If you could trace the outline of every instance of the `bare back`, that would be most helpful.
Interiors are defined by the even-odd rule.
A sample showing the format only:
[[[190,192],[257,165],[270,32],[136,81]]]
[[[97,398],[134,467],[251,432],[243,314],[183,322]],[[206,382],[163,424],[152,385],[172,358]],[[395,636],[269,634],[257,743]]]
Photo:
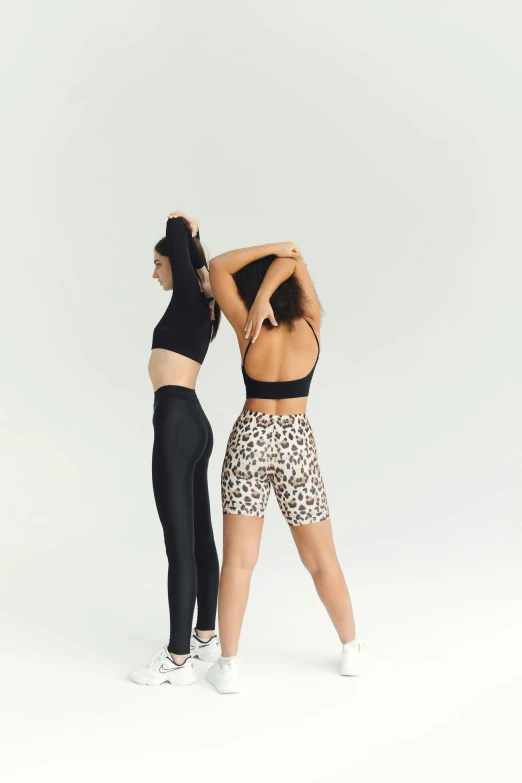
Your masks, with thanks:
[[[246,357],[244,369],[252,381],[271,382],[286,382],[305,379],[312,370],[317,360],[321,318],[321,311],[309,273],[305,264],[300,260],[295,266],[294,273],[304,294],[304,311],[302,317],[297,318],[292,326],[282,323],[269,330],[264,324],[255,342],[249,346],[249,339],[245,338],[245,327],[248,311],[238,292],[236,284],[232,276],[234,269],[228,270],[221,265],[210,266],[210,278],[214,293],[222,310],[236,332],[242,360]],[[250,393],[243,409],[278,415],[301,414],[306,411],[307,396],[281,395],[281,397],[259,398]],[[296,384],[299,389],[303,384]]]
[[[270,330],[264,326],[256,342],[248,350],[244,367],[250,378],[266,382],[283,382],[303,378],[313,369],[318,357],[318,345],[313,331],[304,318],[297,318],[291,329],[286,323]],[[264,399],[250,398],[246,400],[244,409],[276,414],[305,413],[308,397],[294,397],[287,399]],[[238,333],[238,340],[243,358],[249,343]],[[314,326],[316,334],[318,329]]]

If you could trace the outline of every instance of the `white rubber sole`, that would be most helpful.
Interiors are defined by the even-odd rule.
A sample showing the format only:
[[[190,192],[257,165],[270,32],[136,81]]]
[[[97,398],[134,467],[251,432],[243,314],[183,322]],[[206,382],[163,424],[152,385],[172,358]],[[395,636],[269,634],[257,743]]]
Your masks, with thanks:
[[[340,674],[343,676],[359,676],[363,673],[362,666],[357,670],[355,670],[356,667],[350,665],[343,662],[340,667]]]
[[[340,674],[343,676],[359,676],[366,672],[370,666],[370,656],[367,654],[362,654],[355,650],[348,648],[343,651],[340,667]]]
[[[141,671],[134,671],[130,673],[130,679],[137,684],[148,686],[156,686],[167,682],[175,686],[184,686],[194,684],[198,679],[197,675],[194,670],[178,671],[173,675],[154,675]]]
[[[216,689],[220,694],[227,694],[238,693],[240,689],[239,682],[239,677],[237,676],[230,678],[228,681],[219,683],[220,682],[215,682],[212,676],[211,669],[207,674],[207,679]]]

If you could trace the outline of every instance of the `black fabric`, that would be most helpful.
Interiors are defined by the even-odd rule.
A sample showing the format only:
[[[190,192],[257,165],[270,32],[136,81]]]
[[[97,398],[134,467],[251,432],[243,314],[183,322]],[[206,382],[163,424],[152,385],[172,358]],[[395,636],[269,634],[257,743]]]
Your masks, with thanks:
[[[245,367],[246,357],[250,348],[251,340],[249,343],[245,352],[242,365],[242,372],[246,390],[246,399],[288,399],[308,396],[311,383],[319,357],[320,350],[319,341],[311,323],[304,318],[303,320],[308,324],[314,334],[318,347],[318,355],[315,363],[309,374],[303,378],[299,379],[284,381],[270,382],[253,379],[247,373]]]
[[[205,358],[210,342],[212,323],[210,310],[205,296],[201,290],[196,270],[206,265],[198,252],[189,228],[182,218],[172,218],[167,221],[166,234],[169,261],[171,265],[173,280],[173,292],[168,308],[154,330],[152,348],[163,348],[183,355],[201,364]]]
[[[168,563],[168,592],[170,616],[170,633],[169,652],[180,655],[189,654],[195,604],[197,599],[198,613],[196,627],[201,630],[211,630],[215,628],[219,575],[219,565],[211,521],[207,476],[208,464],[213,446],[212,430],[194,390],[179,386],[164,386],[156,391],[154,401],[154,442],[152,462],[153,487],[158,513],[163,527]]]

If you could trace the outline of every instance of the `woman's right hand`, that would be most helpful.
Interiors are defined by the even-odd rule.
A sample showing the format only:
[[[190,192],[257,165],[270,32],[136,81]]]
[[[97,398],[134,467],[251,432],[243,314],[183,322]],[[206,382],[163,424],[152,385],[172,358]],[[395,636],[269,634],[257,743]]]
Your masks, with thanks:
[[[275,254],[279,257],[286,257],[291,258],[297,261],[303,261],[303,256],[300,249],[295,243],[289,242],[282,242],[274,244],[274,250]]]
[[[182,218],[188,225],[191,231],[192,237],[194,237],[198,234],[199,227],[197,219],[189,216],[182,212],[177,210],[168,215],[168,219],[177,218]]]
[[[267,318],[274,327],[278,325],[268,298],[261,296],[257,296],[251,307],[244,327],[246,340],[250,337],[253,344],[256,340],[265,321]]]

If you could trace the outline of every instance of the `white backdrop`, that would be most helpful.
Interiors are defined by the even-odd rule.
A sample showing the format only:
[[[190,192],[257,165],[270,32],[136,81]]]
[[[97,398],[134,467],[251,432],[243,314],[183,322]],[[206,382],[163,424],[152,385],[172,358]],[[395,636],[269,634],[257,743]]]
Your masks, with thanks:
[[[212,773],[214,780],[343,780],[353,773],[366,780],[518,780],[509,704],[520,687],[520,469],[522,461],[520,267],[521,101],[520,6],[508,0],[324,2],[167,2],[51,0],[13,6],[3,32],[3,109],[2,363],[2,741],[6,780],[107,780]],[[359,635],[375,650],[379,665],[365,680],[336,677],[338,643],[272,499],[243,635],[244,689],[238,698],[220,699],[202,678],[192,689],[139,689],[125,679],[131,665],[150,656],[167,640],[166,561],[150,483],[152,393],[146,370],[152,330],[169,301],[152,281],[152,249],[174,207],[199,216],[203,241],[212,256],[233,246],[289,239],[301,245],[325,311],[322,352],[309,405],[329,497],[336,539],[353,598]],[[219,474],[226,438],[244,398],[233,330],[225,323],[199,377],[198,394],[215,430],[211,486],[216,539],[221,553]]]

